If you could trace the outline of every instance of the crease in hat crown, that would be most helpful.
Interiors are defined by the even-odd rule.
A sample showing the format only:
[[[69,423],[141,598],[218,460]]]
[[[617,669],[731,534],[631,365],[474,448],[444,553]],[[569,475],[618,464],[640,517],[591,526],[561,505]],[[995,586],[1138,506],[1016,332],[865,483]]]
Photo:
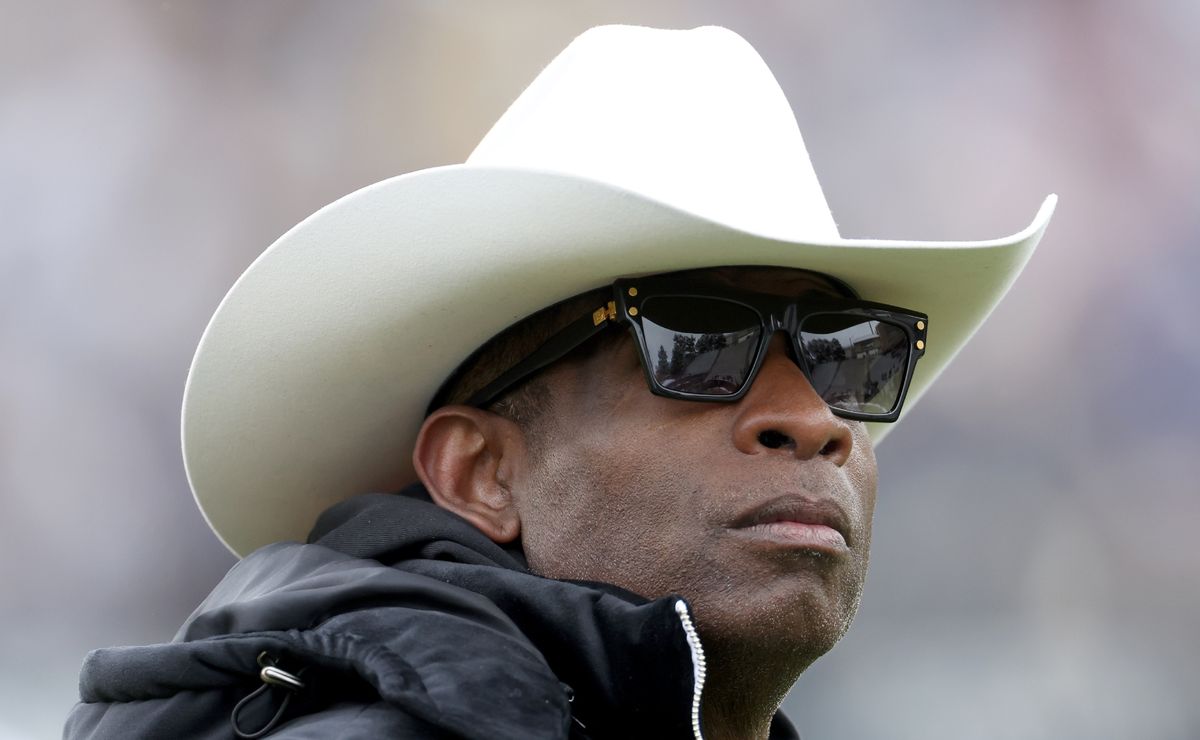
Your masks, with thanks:
[[[584,32],[555,57],[500,118],[466,161],[468,165],[522,167],[558,172],[608,183],[739,229],[790,241],[836,242],[839,235],[787,98],[760,55],[739,35],[725,28],[709,26],[688,30],[669,30],[630,26],[602,26]]]

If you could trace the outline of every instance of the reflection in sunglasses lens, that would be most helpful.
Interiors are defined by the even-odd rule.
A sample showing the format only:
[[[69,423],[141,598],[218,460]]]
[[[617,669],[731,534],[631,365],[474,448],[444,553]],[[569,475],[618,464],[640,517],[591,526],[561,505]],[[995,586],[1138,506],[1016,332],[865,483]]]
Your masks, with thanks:
[[[904,381],[908,350],[907,335],[902,328],[887,322],[867,319],[861,316],[835,313],[824,313],[807,316],[800,329],[800,345],[810,372],[810,381],[818,394],[832,407],[847,411],[871,414],[887,414],[895,408]]]
[[[650,358],[653,375],[660,386],[668,390],[714,396],[730,395],[740,390],[751,368],[762,333],[761,320],[756,312],[741,304],[715,298],[662,296],[646,299],[641,308],[641,323]]]

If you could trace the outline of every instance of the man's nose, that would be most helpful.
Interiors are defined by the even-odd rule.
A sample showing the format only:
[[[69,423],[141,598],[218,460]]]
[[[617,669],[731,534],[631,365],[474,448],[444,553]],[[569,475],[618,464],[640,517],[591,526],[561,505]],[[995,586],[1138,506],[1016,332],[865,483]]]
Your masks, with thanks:
[[[841,467],[849,458],[853,443],[853,435],[846,421],[835,416],[788,354],[788,339],[780,332],[772,338],[767,356],[749,391],[738,403],[733,433],[735,446],[746,454],[788,454],[798,459],[825,458]]]

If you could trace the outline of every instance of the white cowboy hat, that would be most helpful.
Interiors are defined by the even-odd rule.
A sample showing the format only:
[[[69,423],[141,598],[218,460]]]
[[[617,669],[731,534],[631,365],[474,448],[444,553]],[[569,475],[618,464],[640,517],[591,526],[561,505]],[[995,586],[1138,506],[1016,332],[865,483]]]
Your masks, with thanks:
[[[326,206],[283,235],[246,270],[221,302],[201,339],[188,377],[182,408],[183,453],[189,482],[208,523],[230,550],[241,555],[272,541],[304,538],[320,511],[358,492],[397,489],[414,479],[409,455],[427,405],[443,380],[477,347],[514,322],[554,302],[625,276],[731,264],[799,267],[837,276],[867,299],[922,310],[930,316],[929,346],[914,375],[906,406],[912,406],[989,314],[1026,263],[1050,219],[1055,197],[1047,198],[1030,227],[1010,237],[982,242],[922,242],[843,239],[839,237],[791,110],[775,79],[753,48],[732,31],[713,27],[682,31],[615,26],[589,29],[556,57],[513,104],[464,164],[421,170],[373,184]],[[879,441],[892,425],[875,425],[870,434]]]

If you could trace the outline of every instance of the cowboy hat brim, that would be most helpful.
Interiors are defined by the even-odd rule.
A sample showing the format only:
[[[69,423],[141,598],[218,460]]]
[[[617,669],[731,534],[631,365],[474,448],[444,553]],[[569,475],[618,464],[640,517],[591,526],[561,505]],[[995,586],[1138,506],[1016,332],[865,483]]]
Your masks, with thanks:
[[[566,297],[608,284],[617,277],[723,265],[767,265],[801,268],[837,276],[869,300],[922,310],[930,316],[929,344],[913,378],[905,409],[910,409],[1001,299],[1032,253],[1052,214],[1056,197],[1048,197],[1029,227],[1007,238],[969,243],[839,239],[816,244],[786,236],[750,233],[603,182],[556,172],[466,164],[423,170],[376,183],[329,204],[283,235],[244,272],[222,301],[203,334],[188,376],[182,407],[182,443],[187,476],[200,509],[220,540],[238,556],[277,540],[303,540],[318,515],[335,502],[361,492],[398,489],[415,478],[409,456],[427,405],[445,378],[475,349],[512,323]],[[894,425],[868,425],[877,443]]]

